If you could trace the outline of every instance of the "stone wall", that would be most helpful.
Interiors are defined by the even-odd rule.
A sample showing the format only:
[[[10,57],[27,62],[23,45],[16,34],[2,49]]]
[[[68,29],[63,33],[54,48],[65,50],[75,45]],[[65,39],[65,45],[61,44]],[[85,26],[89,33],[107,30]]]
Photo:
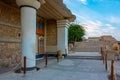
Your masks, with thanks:
[[[46,52],[56,52],[57,50],[57,25],[55,20],[48,20],[46,23]]]
[[[0,41],[4,41],[3,42],[5,41],[16,40],[16,42],[19,42],[20,36],[20,28],[15,27],[4,24],[1,24],[0,22],[0,38],[1,40]],[[13,42],[14,42],[15,41],[13,41]]]
[[[4,23],[8,25],[10,25],[14,27],[20,27],[20,10],[16,8],[15,8],[3,3],[0,1],[0,23]]]
[[[110,35],[111,36],[101,36],[101,40],[104,41],[108,41],[113,43],[117,41],[115,38]]]
[[[4,3],[3,4],[0,0],[0,67],[16,66],[14,65],[21,63],[21,47],[20,43],[21,45],[20,41],[21,43],[20,38],[20,13],[19,9],[12,7]]]
[[[20,51],[21,53],[20,48],[20,43],[11,43],[7,42],[9,43],[1,42],[0,43],[0,67],[3,67],[14,66],[20,63],[21,61],[21,56]]]

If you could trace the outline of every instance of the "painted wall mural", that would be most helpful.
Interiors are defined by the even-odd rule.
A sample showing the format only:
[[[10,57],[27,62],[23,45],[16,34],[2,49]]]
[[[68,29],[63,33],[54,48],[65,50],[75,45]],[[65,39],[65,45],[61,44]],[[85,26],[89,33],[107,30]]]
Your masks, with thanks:
[[[44,35],[44,23],[43,22],[41,23],[42,22],[37,22],[36,25],[36,33],[39,35]]]
[[[37,21],[36,24],[36,31],[37,39],[36,37],[37,41],[37,46],[36,44],[37,48],[37,53],[39,57],[40,55],[44,54],[44,22],[40,21]]]

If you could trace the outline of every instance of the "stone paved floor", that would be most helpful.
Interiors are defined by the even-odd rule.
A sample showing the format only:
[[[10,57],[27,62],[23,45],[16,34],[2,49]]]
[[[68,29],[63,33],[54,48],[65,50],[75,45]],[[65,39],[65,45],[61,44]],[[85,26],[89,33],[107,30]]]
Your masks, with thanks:
[[[67,55],[70,56],[94,56],[92,57],[96,56],[100,56],[102,55],[98,53],[100,52],[73,52],[75,53],[71,52],[69,52],[71,53]]]
[[[42,69],[38,71],[34,71],[26,74],[25,76],[22,74],[11,73],[6,75],[0,75],[0,80],[108,80],[108,74],[109,74],[105,69],[103,64],[101,60],[89,60],[73,59],[63,59],[65,60],[62,60],[58,63],[53,64],[55,65],[48,65],[48,67],[46,68],[42,68]]]

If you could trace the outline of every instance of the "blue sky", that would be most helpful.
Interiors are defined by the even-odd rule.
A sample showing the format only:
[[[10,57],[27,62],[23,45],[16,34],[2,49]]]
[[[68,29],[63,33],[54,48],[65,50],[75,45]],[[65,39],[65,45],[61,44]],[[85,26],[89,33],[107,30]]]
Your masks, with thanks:
[[[74,15],[76,15],[76,20],[75,22],[84,26],[86,30],[86,37],[98,37],[102,35],[112,35],[114,37],[118,40],[120,40],[120,0],[63,0],[67,7],[71,10]]]

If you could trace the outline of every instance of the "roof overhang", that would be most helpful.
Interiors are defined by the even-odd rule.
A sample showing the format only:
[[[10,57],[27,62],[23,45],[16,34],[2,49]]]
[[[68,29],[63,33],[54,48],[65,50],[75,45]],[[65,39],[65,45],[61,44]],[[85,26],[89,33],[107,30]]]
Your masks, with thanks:
[[[45,0],[45,3],[41,5],[40,9],[38,11],[38,15],[47,19],[53,19],[58,20],[67,19],[71,22],[75,20],[76,16],[75,18],[75,14],[74,16],[71,12],[66,6],[63,2],[63,0]]]
[[[41,6],[37,11],[37,15],[45,19],[50,19],[61,20],[66,19],[70,21],[71,22],[75,20],[76,19],[75,14],[74,16],[71,12],[66,6],[63,2],[63,0],[39,0],[41,1],[39,2],[44,1],[44,5],[43,3]],[[18,7],[15,1],[17,0],[3,0],[1,1],[11,6],[18,8]]]

